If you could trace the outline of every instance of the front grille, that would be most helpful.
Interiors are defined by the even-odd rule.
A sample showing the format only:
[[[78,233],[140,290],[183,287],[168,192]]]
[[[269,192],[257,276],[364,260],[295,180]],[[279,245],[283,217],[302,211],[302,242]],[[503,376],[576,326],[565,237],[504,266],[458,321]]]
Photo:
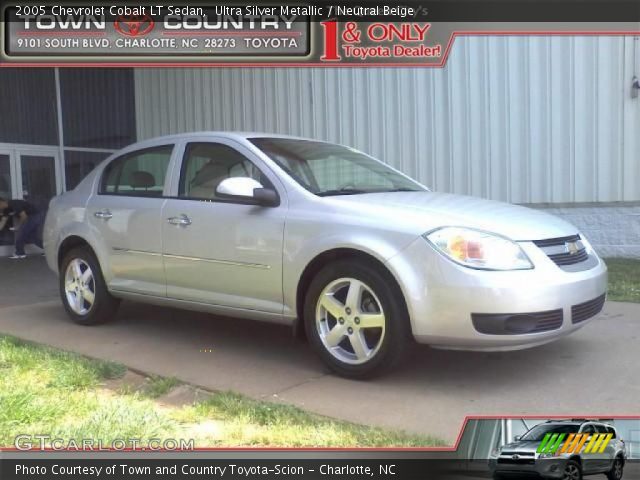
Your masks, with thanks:
[[[564,246],[568,242],[575,242],[580,240],[580,235],[574,235],[572,236],[563,237],[541,240],[537,240],[533,242],[539,247],[542,248],[556,246]]]
[[[517,459],[509,458],[504,458],[500,457],[499,459],[498,457],[497,463],[501,464],[520,465],[534,465],[535,463],[535,459],[531,458],[521,458]]]
[[[601,312],[605,303],[606,295],[604,294],[595,299],[572,307],[572,323],[575,324],[579,323],[595,316]]]
[[[527,457],[525,456],[533,457],[535,456],[534,452],[528,452],[508,451],[503,451],[500,455],[507,456],[518,455],[522,457]]]
[[[529,333],[536,333],[548,331],[557,329],[562,326],[563,319],[563,315],[562,310],[552,310],[554,311],[541,312],[533,315],[537,318],[537,322],[536,327]]]
[[[577,264],[588,260],[589,256],[583,244],[579,235],[534,241],[533,243],[537,246],[558,266],[568,266]],[[577,250],[569,250],[568,247],[572,244],[577,244]]]
[[[538,333],[559,329],[562,325],[563,321],[563,311],[560,309],[551,311],[511,314],[484,314],[472,313],[472,322],[476,330],[480,333],[494,335],[508,335]]]
[[[548,255],[551,260],[559,266],[573,265],[588,260],[588,255],[585,249],[584,249],[574,254],[569,253],[565,253],[553,255]]]

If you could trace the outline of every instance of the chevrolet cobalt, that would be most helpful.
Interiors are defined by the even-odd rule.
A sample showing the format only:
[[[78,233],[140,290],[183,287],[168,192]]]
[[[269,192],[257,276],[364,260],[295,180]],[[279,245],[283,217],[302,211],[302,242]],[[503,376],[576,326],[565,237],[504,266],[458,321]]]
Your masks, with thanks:
[[[59,274],[61,299],[70,317],[83,326],[112,320],[121,299],[125,299],[292,325],[305,336],[331,370],[348,377],[367,377],[396,365],[411,340],[438,348],[488,351],[517,349],[541,345],[581,328],[603,308],[607,283],[607,268],[586,239],[573,225],[546,213],[504,203],[432,191],[385,164],[352,148],[318,141],[276,135],[204,132],[162,137],[132,145],[106,159],[74,189],[52,200],[46,221],[44,240],[48,265]]]

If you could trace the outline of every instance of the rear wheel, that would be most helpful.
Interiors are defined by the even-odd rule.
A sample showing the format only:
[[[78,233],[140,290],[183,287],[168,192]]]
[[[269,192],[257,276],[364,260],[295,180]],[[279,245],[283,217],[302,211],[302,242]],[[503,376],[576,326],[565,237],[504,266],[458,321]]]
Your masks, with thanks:
[[[398,286],[376,269],[355,261],[337,261],[323,268],[312,281],[306,296],[304,311],[305,328],[312,345],[324,362],[334,371],[343,376],[353,378],[366,378],[380,373],[395,366],[400,360],[410,337],[409,319]]]
[[[61,299],[68,314],[76,323],[83,325],[93,325],[107,322],[113,318],[119,305],[119,300],[115,298],[108,292],[99,264],[92,251],[87,247],[79,247],[73,249],[65,255],[60,267],[59,283]]]
[[[622,457],[616,457],[612,466],[612,469],[606,474],[609,480],[621,480],[623,475],[624,463]]]

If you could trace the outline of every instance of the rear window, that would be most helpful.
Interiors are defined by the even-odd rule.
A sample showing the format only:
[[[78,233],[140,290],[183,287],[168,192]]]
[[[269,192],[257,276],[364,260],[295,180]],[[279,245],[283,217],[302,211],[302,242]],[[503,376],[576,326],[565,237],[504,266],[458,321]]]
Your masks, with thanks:
[[[111,162],[104,171],[101,183],[100,194],[144,197],[162,197],[167,173],[173,149],[172,145],[154,147],[130,153]]]

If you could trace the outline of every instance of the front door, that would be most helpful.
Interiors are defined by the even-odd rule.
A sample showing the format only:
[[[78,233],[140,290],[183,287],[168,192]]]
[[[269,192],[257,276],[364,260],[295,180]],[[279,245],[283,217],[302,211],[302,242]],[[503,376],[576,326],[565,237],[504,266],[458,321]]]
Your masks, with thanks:
[[[190,143],[185,146],[176,198],[167,200],[163,210],[164,257],[167,280],[167,295],[171,298],[254,311],[281,314],[283,309],[282,274],[283,237],[286,209],[284,205],[272,208],[229,201],[216,195],[216,188],[224,179],[232,177],[252,177],[265,186],[274,186],[262,167],[258,167],[252,153],[237,144],[221,140],[217,143],[207,141]]]
[[[104,243],[100,249],[104,256],[100,260],[106,282],[112,290],[164,297],[166,293],[166,289],[162,257],[162,243],[161,214],[164,198],[165,183],[174,145],[161,145],[131,152],[111,161],[102,174],[97,195],[92,195],[87,208],[87,215],[91,228],[98,232],[97,238]]]

